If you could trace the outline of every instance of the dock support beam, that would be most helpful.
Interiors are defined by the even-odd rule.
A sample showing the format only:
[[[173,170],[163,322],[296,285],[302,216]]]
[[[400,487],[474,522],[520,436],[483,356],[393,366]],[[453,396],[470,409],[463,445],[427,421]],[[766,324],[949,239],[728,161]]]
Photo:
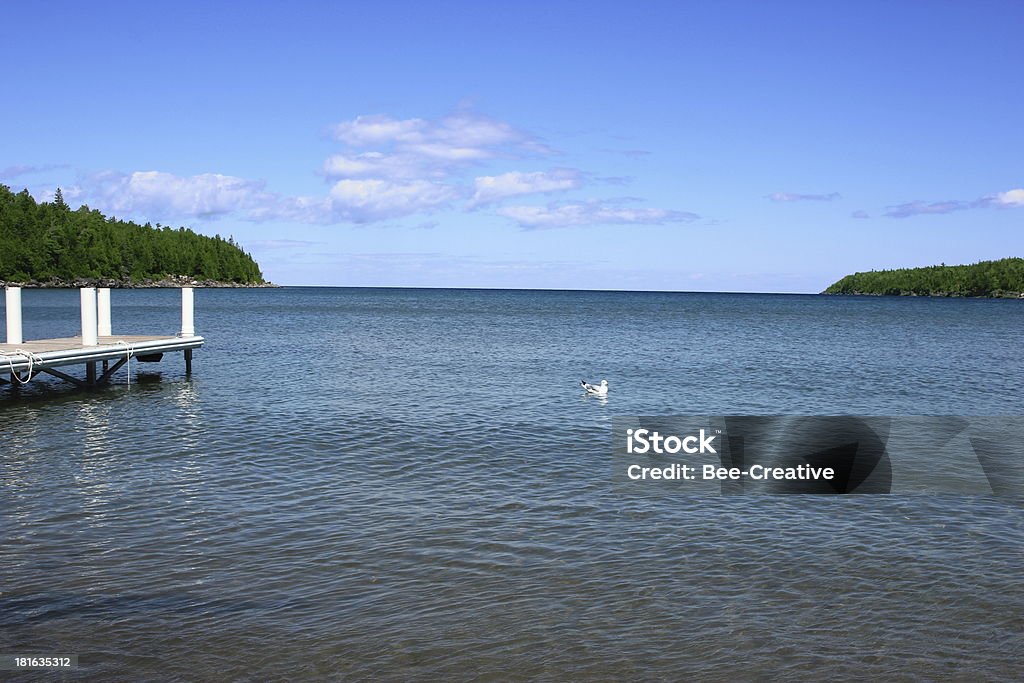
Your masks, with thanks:
[[[184,349],[185,370],[186,376],[190,376],[192,372],[192,349]]]
[[[79,379],[52,368],[46,368],[40,371],[40,372],[52,375],[77,386],[77,387],[84,388],[88,386],[88,384]]]
[[[185,287],[181,289],[182,299],[181,318],[183,322],[179,336],[184,337],[188,337],[195,336],[194,315],[194,290],[190,287]]]
[[[96,289],[91,287],[87,287],[80,290],[81,302],[82,343],[84,347],[98,346],[97,305]]]
[[[97,312],[98,316],[97,320],[98,336],[103,337],[112,336],[111,315],[111,309],[110,288],[97,288]]]
[[[21,291],[21,287],[7,287],[5,294],[7,336],[6,337],[6,343],[11,344],[23,344],[22,322]]]

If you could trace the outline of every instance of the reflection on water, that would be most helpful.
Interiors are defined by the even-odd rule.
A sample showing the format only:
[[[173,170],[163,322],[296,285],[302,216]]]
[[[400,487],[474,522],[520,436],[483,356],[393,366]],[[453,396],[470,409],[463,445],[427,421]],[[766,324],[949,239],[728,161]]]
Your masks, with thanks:
[[[110,404],[93,401],[83,401],[77,405],[74,414],[75,423],[74,428],[78,431],[84,447],[83,452],[87,457],[93,455],[101,457],[109,451],[109,443],[106,437],[106,432],[110,423]]]
[[[200,415],[197,386],[193,380],[189,379],[179,382],[175,382],[171,388],[171,398],[175,405],[181,409],[190,419],[198,419]]]
[[[181,471],[184,475],[179,481],[198,483],[203,481],[200,468],[200,464],[205,455],[203,444],[206,433],[196,384],[191,380],[177,382],[167,387],[170,400],[176,409],[176,419],[180,435],[180,447],[184,455],[180,467]]]

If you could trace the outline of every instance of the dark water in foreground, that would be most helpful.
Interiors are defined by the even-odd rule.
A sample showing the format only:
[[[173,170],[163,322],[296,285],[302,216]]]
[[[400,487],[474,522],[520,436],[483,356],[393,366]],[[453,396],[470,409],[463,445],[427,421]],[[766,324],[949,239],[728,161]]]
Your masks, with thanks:
[[[197,330],[208,338],[189,381],[177,355],[105,390],[84,394],[38,379],[13,402],[0,390],[0,653],[79,654],[81,669],[24,676],[40,680],[502,679],[821,680],[1020,680],[1024,675],[1024,511],[1005,500],[952,493],[940,496],[626,496],[612,487],[609,467],[611,417],[648,414],[1023,415],[1022,302],[696,294],[300,289],[197,292]],[[176,291],[114,291],[114,332],[158,333],[178,330]],[[74,335],[77,324],[77,292],[25,291],[26,337]],[[580,377],[611,381],[607,403],[579,395]]]

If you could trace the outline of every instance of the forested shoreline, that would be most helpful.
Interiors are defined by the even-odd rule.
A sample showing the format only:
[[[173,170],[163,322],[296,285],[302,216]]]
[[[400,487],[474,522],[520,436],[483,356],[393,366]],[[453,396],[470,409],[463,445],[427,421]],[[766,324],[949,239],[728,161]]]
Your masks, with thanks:
[[[919,296],[1012,298],[1022,298],[1024,291],[1024,258],[1005,258],[1000,260],[980,262],[968,265],[942,265],[927,267],[861,272],[846,276],[827,288],[823,294]]]
[[[84,205],[74,211],[67,205],[58,189],[53,202],[37,202],[26,189],[16,194],[0,183],[0,282],[32,286],[67,287],[92,285],[120,287],[178,286],[185,283],[207,286],[267,286],[256,261],[230,238],[204,236],[184,227],[142,225],[109,217]]]

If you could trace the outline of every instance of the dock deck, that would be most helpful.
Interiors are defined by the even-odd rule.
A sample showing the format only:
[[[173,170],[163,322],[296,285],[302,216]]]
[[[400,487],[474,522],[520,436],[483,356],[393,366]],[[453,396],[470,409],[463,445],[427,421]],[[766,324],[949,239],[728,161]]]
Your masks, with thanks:
[[[24,383],[42,371],[81,386],[89,386],[105,383],[130,357],[157,359],[164,353],[184,351],[187,371],[191,370],[191,352],[205,343],[203,336],[181,336],[115,335],[98,337],[98,344],[94,346],[84,346],[81,337],[73,337],[25,341],[19,344],[0,344],[0,384]],[[70,376],[53,368],[84,363],[87,367],[87,375],[84,380]],[[95,363],[104,362],[103,374],[97,378]],[[114,366],[107,367],[111,361],[115,362]]]

